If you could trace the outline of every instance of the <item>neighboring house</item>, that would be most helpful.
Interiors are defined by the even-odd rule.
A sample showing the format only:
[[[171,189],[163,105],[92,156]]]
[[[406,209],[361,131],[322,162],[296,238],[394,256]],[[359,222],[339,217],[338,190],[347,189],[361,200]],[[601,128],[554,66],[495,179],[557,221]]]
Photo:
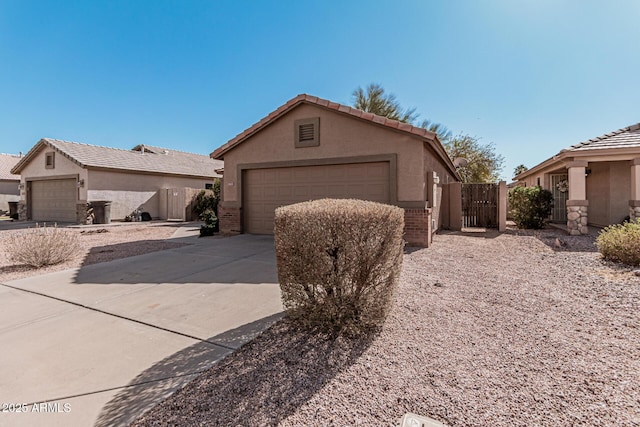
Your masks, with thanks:
[[[540,185],[554,194],[554,208],[551,220],[557,222],[566,222],[570,234],[588,234],[588,224],[601,227],[621,222],[627,217],[640,218],[640,123],[638,123],[572,146],[561,151],[556,155],[533,167],[515,178],[523,185],[530,186]]]
[[[170,195],[180,193],[179,189],[189,188],[200,189],[211,187],[215,178],[220,176],[214,169],[222,167],[222,162],[213,160],[206,156],[139,144],[131,150],[124,150],[45,138],[40,140],[12,169],[12,173],[21,174],[20,219],[82,223],[87,219],[86,202],[99,201],[111,201],[111,219],[121,220],[137,209],[148,212],[153,218],[167,219],[170,215]],[[170,192],[166,189],[177,189]]]
[[[9,211],[9,206],[8,202],[17,202],[19,199],[19,190],[20,176],[11,173],[11,169],[17,164],[20,159],[20,156],[8,154],[0,154],[0,211]]]
[[[220,226],[223,233],[236,233],[273,234],[274,210],[280,206],[313,199],[326,198],[357,198],[395,205],[405,209],[405,238],[410,244],[428,246],[433,233],[439,228],[448,226],[449,216],[448,183],[460,181],[455,168],[435,133],[410,125],[308,95],[302,93],[211,153],[211,157],[224,161],[222,201],[219,207]]]

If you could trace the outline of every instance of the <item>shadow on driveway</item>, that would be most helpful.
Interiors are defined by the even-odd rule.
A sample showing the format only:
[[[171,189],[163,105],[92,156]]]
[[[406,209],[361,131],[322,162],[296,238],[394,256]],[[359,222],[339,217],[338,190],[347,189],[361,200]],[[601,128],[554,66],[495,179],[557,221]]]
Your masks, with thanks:
[[[77,272],[74,279],[74,284],[102,284],[106,285],[117,284],[181,284],[188,283],[223,284],[243,283],[247,284],[270,283],[278,283],[273,240],[272,236],[258,236],[243,235],[227,238],[195,238],[171,240],[164,242],[166,249],[151,253],[116,260],[110,263],[92,264],[94,258],[106,253],[111,254],[123,250],[127,243],[93,248],[82,267]],[[157,245],[158,241],[136,242],[142,252],[148,251],[144,245]]]
[[[188,347],[162,360],[138,375],[110,401],[103,408],[94,426],[102,427],[121,425],[127,425],[154,405],[160,402],[176,390],[195,378],[199,374],[206,370],[246,342],[252,339],[281,318],[282,314],[278,313],[239,327]]]

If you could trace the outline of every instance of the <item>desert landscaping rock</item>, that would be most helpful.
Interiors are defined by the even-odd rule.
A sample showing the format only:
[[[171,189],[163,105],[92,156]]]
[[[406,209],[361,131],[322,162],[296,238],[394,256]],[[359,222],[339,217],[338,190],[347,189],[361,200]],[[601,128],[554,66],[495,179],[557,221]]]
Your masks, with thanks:
[[[525,232],[510,230],[506,234],[488,233],[486,237],[453,232],[437,236],[431,249],[407,248],[401,281],[391,314],[378,336],[355,340],[299,331],[285,319],[186,386],[137,421],[135,426],[184,425],[366,425],[395,426],[406,412],[422,414],[451,426],[552,426],[595,425],[638,426],[640,422],[640,281],[630,268],[603,262],[593,246],[594,236],[569,236],[558,231]],[[561,238],[565,245],[555,249],[555,239]]]
[[[177,247],[184,246],[184,244],[165,240],[170,237],[176,230],[176,226],[168,226],[161,224],[132,224],[112,227],[108,230],[104,228],[96,229],[82,229],[74,228],[69,230],[78,234],[78,238],[82,248],[76,257],[64,263],[38,269],[22,265],[13,265],[4,251],[0,251],[0,282],[6,282],[36,275],[54,272],[76,267],[84,266]],[[11,234],[24,232],[24,230],[1,230],[0,235],[0,243],[4,248],[4,240]]]

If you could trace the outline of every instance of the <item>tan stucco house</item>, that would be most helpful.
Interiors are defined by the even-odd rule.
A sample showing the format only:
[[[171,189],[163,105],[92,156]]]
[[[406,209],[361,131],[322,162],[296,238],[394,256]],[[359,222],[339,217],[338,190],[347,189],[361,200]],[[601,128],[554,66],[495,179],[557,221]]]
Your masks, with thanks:
[[[110,148],[46,138],[40,140],[12,169],[12,173],[21,175],[19,211],[20,219],[85,223],[87,214],[87,202],[98,201],[111,201],[111,219],[121,220],[137,209],[148,212],[153,218],[167,219],[170,208],[166,194],[178,194],[178,189],[188,188],[203,189],[211,186],[218,176],[214,169],[222,167],[222,162],[214,160],[205,155],[194,154],[140,144],[131,150]]]
[[[328,197],[365,199],[399,206],[405,209],[405,240],[414,245],[429,246],[433,232],[448,225],[449,217],[448,191],[443,190],[445,184],[460,181],[453,164],[435,133],[303,93],[292,99],[211,153],[212,158],[224,161],[222,200],[219,208],[220,226],[223,233],[273,234],[274,210],[280,206],[308,200]]]
[[[20,156],[8,154],[0,154],[0,211],[9,211],[9,202],[17,202],[19,199],[19,190],[20,176],[11,173],[11,169],[17,164],[20,159]]]
[[[640,218],[640,123],[579,143],[563,150],[554,156],[535,166],[515,178],[520,185],[532,186],[539,185],[551,191],[554,196],[554,206],[552,221],[566,223],[570,234],[588,234],[588,224],[600,227],[622,222],[626,217]]]

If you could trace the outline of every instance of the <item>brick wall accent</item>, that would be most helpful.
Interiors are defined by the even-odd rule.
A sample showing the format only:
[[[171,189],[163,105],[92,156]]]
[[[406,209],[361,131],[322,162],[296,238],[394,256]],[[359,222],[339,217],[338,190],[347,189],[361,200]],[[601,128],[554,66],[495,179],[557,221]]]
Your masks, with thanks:
[[[404,209],[404,219],[405,223],[404,232],[404,238],[409,246],[430,247],[432,240],[432,209]]]
[[[224,235],[234,235],[242,233],[241,218],[241,208],[235,207],[224,207],[220,205],[218,205],[218,212],[220,233]]]

